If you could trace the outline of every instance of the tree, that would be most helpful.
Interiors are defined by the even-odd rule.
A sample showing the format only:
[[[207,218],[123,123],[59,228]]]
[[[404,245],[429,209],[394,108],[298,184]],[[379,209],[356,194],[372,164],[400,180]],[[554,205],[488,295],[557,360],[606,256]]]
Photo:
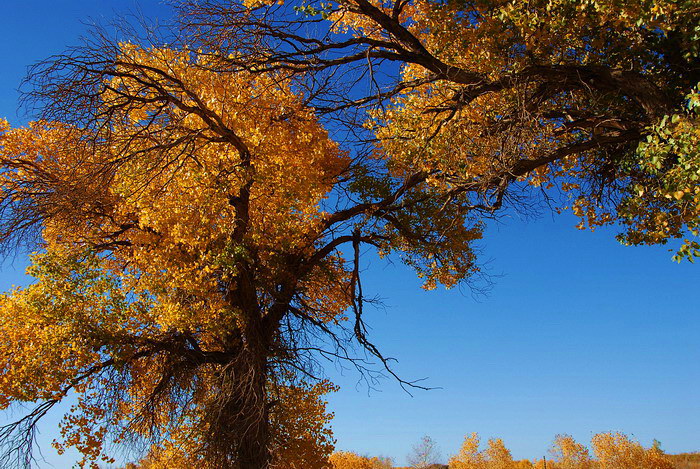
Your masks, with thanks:
[[[637,442],[630,440],[625,434],[611,432],[609,433],[602,433],[594,435],[592,442],[593,451],[597,458],[601,469],[625,469],[629,468],[648,469],[671,469],[675,466],[658,448],[652,447],[647,449],[643,447]]]
[[[333,469],[389,469],[393,468],[393,464],[390,458],[360,456],[355,453],[347,451],[339,451],[332,454],[329,458],[330,467]]]
[[[40,401],[35,410],[4,430],[12,449],[29,450],[37,420],[70,393],[78,394],[79,404],[64,420],[64,444],[78,447],[88,460],[110,459],[102,451],[106,439],[146,438],[157,445],[177,438],[202,444],[196,451],[210,467],[266,468],[271,460],[272,430],[279,395],[301,377],[315,378],[315,356],[351,358],[341,328],[348,323],[356,340],[384,363],[388,362],[367,339],[363,322],[359,259],[360,243],[404,251],[416,261],[438,253],[440,259],[418,269],[452,284],[475,269],[468,240],[478,237],[478,229],[455,221],[452,209],[433,219],[420,234],[405,239],[381,217],[366,216],[376,205],[343,198],[346,207],[334,209],[324,201],[348,174],[351,159],[341,152],[282,73],[213,72],[205,57],[170,49],[103,43],[46,65],[43,75],[51,78],[37,96],[55,96],[43,120],[17,130],[2,124],[3,237],[7,242],[39,235],[41,243],[30,270],[37,283],[4,296],[0,307],[2,344],[1,401],[5,407],[16,401]],[[420,198],[420,191],[401,182],[385,196],[384,209],[391,213],[398,202],[407,223],[435,203]],[[354,253],[346,261],[339,248],[352,245]],[[409,195],[417,200],[404,207]]]
[[[335,222],[320,210],[319,203],[347,167],[347,160],[281,76],[219,75],[196,67],[185,53],[122,44],[110,58],[111,78],[81,62],[86,79],[80,86],[98,86],[100,102],[89,125],[40,121],[25,129],[7,130],[2,137],[3,189],[7,236],[25,229],[39,229],[44,252],[34,256],[30,272],[38,282],[4,297],[1,303],[3,348],[2,401],[4,407],[17,400],[45,402],[6,432],[17,430],[29,438],[36,420],[72,391],[79,395],[79,404],[63,425],[65,443],[77,446],[91,460],[98,459],[108,433],[120,441],[127,432],[164,442],[176,437],[202,443],[201,454],[211,467],[264,467],[270,459],[271,434],[268,422],[278,419],[274,405],[295,382],[294,368],[310,373],[302,358],[312,347],[303,331],[312,324],[321,333],[343,317],[349,304],[353,279],[335,248],[352,237],[322,239]],[[260,90],[252,99],[247,95],[250,88]]]
[[[625,469],[629,468],[650,469],[671,469],[674,465],[661,451],[654,447],[646,449],[623,434],[617,433],[603,433],[595,435],[592,440],[593,449],[598,461],[593,460],[585,446],[576,442],[570,435],[556,435],[551,452],[554,458],[537,460],[534,464],[527,460],[515,461],[501,439],[489,439],[487,448],[479,450],[479,437],[475,432],[466,437],[459,453],[449,459],[449,469],[521,469],[532,468],[543,469],[547,468],[554,469]]]
[[[466,437],[458,454],[449,459],[449,469],[518,469],[522,467],[527,467],[527,462],[514,461],[510,452],[505,446],[502,440],[497,438],[488,440],[487,449],[479,450],[480,439],[477,433],[473,433]]]
[[[319,358],[343,358],[363,370],[350,344],[358,344],[393,373],[364,327],[360,256],[363,247],[398,257],[425,280],[425,288],[469,282],[480,274],[472,243],[480,238],[484,218],[508,209],[529,210],[540,190],[546,201],[570,208],[583,219],[581,227],[619,222],[625,230],[619,239],[628,244],[659,243],[685,237],[677,256],[694,258],[700,207],[698,126],[700,70],[696,29],[700,12],[693,2],[533,1],[345,1],[325,3],[204,1],[181,2],[178,29],[164,39],[117,41],[98,31],[84,44],[33,68],[28,103],[37,105],[38,121],[17,130],[0,120],[0,239],[8,252],[19,245],[38,246],[30,271],[37,283],[4,296],[0,308],[0,405],[35,401],[38,407],[3,432],[10,449],[29,450],[37,421],[72,392],[80,402],[64,423],[64,444],[78,447],[90,461],[101,459],[105,441],[146,438],[158,446],[182,437],[199,445],[195,453],[211,467],[266,468],[272,460],[275,415],[286,390],[320,377]]]
[[[570,435],[557,435],[551,452],[553,456],[557,468],[564,469],[592,469],[594,466],[588,450],[584,445],[577,443]]]
[[[458,454],[449,458],[448,465],[450,469],[482,469],[486,463],[483,453],[479,449],[480,440],[478,434],[474,433],[470,435],[466,436]]]
[[[426,435],[421,438],[421,441],[417,443],[413,446],[410,454],[408,455],[407,460],[410,466],[417,469],[424,469],[438,462],[440,456],[437,444],[432,438]]]

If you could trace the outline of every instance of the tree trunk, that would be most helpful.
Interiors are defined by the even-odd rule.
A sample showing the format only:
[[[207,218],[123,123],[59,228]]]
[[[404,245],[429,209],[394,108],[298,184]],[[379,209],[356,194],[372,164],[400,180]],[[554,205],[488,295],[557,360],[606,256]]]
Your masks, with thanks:
[[[267,377],[265,359],[253,370],[254,374],[251,384],[251,394],[246,401],[246,408],[242,409],[244,425],[249,422],[240,439],[237,456],[238,464],[238,469],[267,469],[270,462],[269,443],[270,437],[268,403],[267,396]]]
[[[237,349],[231,361],[224,365],[220,372],[218,384],[213,389],[210,403],[203,416],[203,424],[208,430],[203,443],[209,467],[217,469],[268,469],[271,457],[269,450],[270,436],[267,385],[268,378],[267,355],[264,347],[254,347],[248,337]]]

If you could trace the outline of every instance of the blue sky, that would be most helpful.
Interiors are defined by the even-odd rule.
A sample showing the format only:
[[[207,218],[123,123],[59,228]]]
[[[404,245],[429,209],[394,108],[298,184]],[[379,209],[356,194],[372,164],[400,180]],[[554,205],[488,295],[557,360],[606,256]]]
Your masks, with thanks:
[[[627,432],[647,446],[656,437],[668,452],[700,450],[700,319],[698,301],[700,270],[691,264],[675,264],[667,247],[624,248],[613,239],[615,230],[603,229],[592,233],[575,230],[573,217],[546,214],[524,221],[514,215],[488,227],[481,256],[495,283],[488,296],[475,298],[466,290],[424,292],[411,270],[366,255],[365,290],[384,298],[385,309],[367,311],[374,338],[386,354],[398,358],[397,371],[407,379],[428,377],[426,384],[440,389],[405,394],[396,383],[387,378],[376,391],[369,391],[352,371],[342,372],[330,364],[328,374],[342,389],[330,397],[338,448],[394,457],[401,464],[410,447],[426,433],[438,442],[444,458],[457,451],[464,435],[476,430],[485,438],[501,436],[517,458],[542,456],[557,433],[568,433],[586,444],[594,433],[613,430]],[[138,5],[130,0],[5,0],[0,18],[0,116],[19,126],[27,120],[17,114],[17,87],[27,66],[76,42],[88,18],[108,20],[115,13]],[[0,271],[0,288],[22,282],[22,258]],[[146,15],[163,15],[167,10],[155,2],[142,1],[139,5]],[[46,459],[58,468],[67,465],[46,450]],[[56,434],[49,424],[42,429],[44,442]]]

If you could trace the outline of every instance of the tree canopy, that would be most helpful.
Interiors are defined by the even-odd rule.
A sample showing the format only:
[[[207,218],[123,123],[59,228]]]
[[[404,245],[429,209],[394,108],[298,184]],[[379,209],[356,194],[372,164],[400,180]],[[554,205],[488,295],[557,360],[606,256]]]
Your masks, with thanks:
[[[64,419],[62,448],[75,445],[89,461],[108,460],[106,442],[153,442],[152,457],[184,443],[189,466],[223,468],[312,467],[333,449],[321,394],[333,386],[321,380],[320,358],[342,359],[371,374],[353,352],[353,343],[378,359],[392,375],[388,360],[370,340],[364,323],[360,254],[365,247],[402,259],[431,288],[469,282],[480,275],[475,243],[481,238],[484,220],[506,210],[527,210],[540,200],[580,216],[582,228],[618,223],[622,243],[657,244],[680,238],[677,257],[692,260],[700,248],[696,240],[700,211],[700,89],[700,11],[693,1],[506,1],[348,0],[337,3],[210,1],[179,2],[180,20],[163,36],[118,38],[99,30],[81,45],[33,67],[27,103],[36,107],[37,121],[16,130],[0,120],[0,237],[7,252],[27,244],[36,249],[29,272],[37,282],[4,295],[0,304],[0,405],[33,401],[38,407],[2,433],[15,462],[29,464],[34,426],[55,404],[75,393],[79,402]],[[278,457],[294,445],[301,448],[284,463]]]

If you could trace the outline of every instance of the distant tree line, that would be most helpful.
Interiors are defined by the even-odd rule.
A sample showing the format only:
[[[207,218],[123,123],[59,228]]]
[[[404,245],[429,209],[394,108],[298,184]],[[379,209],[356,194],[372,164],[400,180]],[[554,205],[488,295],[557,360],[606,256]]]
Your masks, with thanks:
[[[535,460],[515,460],[509,450],[501,439],[495,438],[482,445],[478,434],[474,433],[467,435],[458,453],[450,458],[447,465],[437,463],[439,455],[434,441],[426,436],[413,449],[407,459],[411,469],[700,469],[700,453],[687,453],[667,456],[656,439],[652,447],[646,448],[626,435],[617,432],[595,434],[591,441],[591,449],[575,441],[570,435],[557,435],[547,455]],[[330,469],[383,469],[387,467],[385,458],[380,459],[360,456],[350,452],[335,452],[330,459]]]
[[[547,456],[533,460],[526,459],[516,460],[500,438],[489,439],[484,446],[477,432],[467,435],[458,453],[449,458],[448,464],[440,464],[440,454],[436,441],[425,435],[411,450],[407,457],[409,466],[396,466],[390,457],[361,455],[351,451],[335,451],[330,454],[322,464],[318,459],[315,467],[322,469],[700,469],[700,453],[666,454],[656,439],[649,449],[624,434],[617,432],[595,434],[591,440],[590,449],[569,435],[562,434],[556,436]],[[179,465],[186,460],[173,458],[166,460],[148,457],[137,464],[129,464],[123,469],[195,469],[187,465]],[[307,469],[308,464],[292,456],[285,458],[278,458],[274,469]]]

